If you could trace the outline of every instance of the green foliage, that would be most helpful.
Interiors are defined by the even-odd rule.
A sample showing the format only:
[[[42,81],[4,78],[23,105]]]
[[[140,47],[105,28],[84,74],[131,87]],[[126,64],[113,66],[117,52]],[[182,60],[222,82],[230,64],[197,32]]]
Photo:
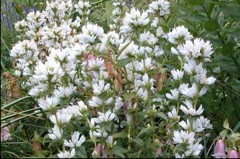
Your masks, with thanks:
[[[208,68],[214,75],[217,79],[217,83],[202,100],[207,111],[204,113],[215,116],[211,119],[214,123],[216,119],[218,123],[222,123],[224,118],[228,118],[230,123],[234,125],[240,120],[240,102],[240,93],[239,89],[240,87],[239,83],[240,79],[240,38],[239,34],[240,24],[239,17],[240,19],[240,3],[238,0],[230,1],[220,1],[200,0],[196,1],[188,0],[182,1],[180,0],[175,3],[175,12],[179,13],[176,19],[179,19],[173,25],[175,26],[184,24],[183,25],[187,26],[195,36],[203,37],[203,38],[211,41],[215,50],[213,54],[214,58],[211,63],[208,64]],[[220,71],[216,71],[216,67],[219,67]],[[218,132],[222,128],[216,128]]]

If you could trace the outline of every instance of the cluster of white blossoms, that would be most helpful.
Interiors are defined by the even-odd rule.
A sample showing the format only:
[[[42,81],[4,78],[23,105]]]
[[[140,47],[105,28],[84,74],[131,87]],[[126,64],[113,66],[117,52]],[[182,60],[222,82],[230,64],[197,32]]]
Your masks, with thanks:
[[[213,52],[212,48],[210,43],[198,38],[194,39],[190,32],[183,26],[178,26],[168,33],[167,36],[168,41],[174,45],[171,49],[172,53],[178,56],[181,65],[179,69],[173,69],[171,72],[173,80],[173,85],[176,87],[172,89],[171,88],[170,93],[165,94],[167,98],[172,101],[173,106],[172,111],[168,113],[169,118],[179,121],[179,127],[173,133],[173,144],[183,144],[183,150],[176,151],[175,157],[179,158],[182,157],[194,157],[199,156],[203,146],[200,142],[201,142],[203,137],[202,132],[206,129],[212,129],[212,125],[208,119],[201,116],[203,112],[203,107],[198,103],[198,99],[202,96],[207,92],[207,85],[211,85],[217,80],[213,77],[208,77],[207,71],[204,67],[204,62],[210,60],[210,57]],[[184,78],[190,78],[189,82],[185,82]],[[179,111],[180,109],[182,113]]]
[[[92,157],[113,157],[111,151],[123,144],[129,152],[134,151],[133,140],[139,133],[139,126],[152,132],[148,141],[159,143],[161,134],[156,122],[157,114],[162,113],[166,114],[168,122],[177,121],[177,127],[172,128],[172,132],[164,134],[169,137],[164,146],[168,146],[169,142],[175,145],[182,144],[183,151],[176,151],[175,157],[199,156],[203,148],[201,144],[201,132],[212,127],[209,120],[200,115],[204,112],[202,107],[197,100],[207,92],[207,86],[215,83],[215,78],[208,76],[207,71],[204,67],[204,62],[209,61],[213,52],[210,43],[193,37],[184,26],[174,28],[170,33],[165,33],[160,22],[161,18],[170,15],[170,3],[166,0],[157,0],[152,2],[146,11],[131,7],[124,16],[123,8],[126,4],[124,0],[119,1],[113,0],[113,17],[109,32],[89,20],[91,5],[87,0],[79,0],[76,4],[69,0],[54,0],[50,2],[47,1],[45,10],[29,13],[26,19],[16,23],[16,30],[22,33],[21,40],[12,49],[10,54],[16,62],[15,75],[22,79],[22,87],[37,100],[38,106],[42,108],[53,125],[49,130],[48,137],[59,145],[57,156],[61,158],[79,157],[80,149],[85,148]],[[167,43],[166,39],[174,46],[170,51],[179,57],[180,64],[172,64],[176,69],[169,70],[164,64],[167,60],[163,45]],[[170,92],[165,95],[162,91],[169,71],[172,75],[172,88],[164,88]],[[116,133],[120,132],[127,133],[123,143]],[[161,145],[157,145],[154,151]],[[71,15],[77,13],[76,17]]]

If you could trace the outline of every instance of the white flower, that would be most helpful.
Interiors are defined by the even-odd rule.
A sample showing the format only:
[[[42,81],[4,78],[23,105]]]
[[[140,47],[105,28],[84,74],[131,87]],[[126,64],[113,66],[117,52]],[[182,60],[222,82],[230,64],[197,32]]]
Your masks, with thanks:
[[[98,129],[94,131],[90,130],[89,135],[90,133],[90,138],[101,137],[107,137],[107,135],[108,135],[106,131],[101,129]]]
[[[205,87],[201,88],[200,92],[198,88],[197,89],[197,84],[195,83],[193,83],[192,87],[188,88],[181,89],[181,93],[186,96],[192,98],[196,97],[197,95],[200,96],[204,95],[207,91],[207,88]]]
[[[213,53],[211,45],[209,41],[205,42],[201,39],[198,38],[196,39],[192,42],[191,40],[187,40],[186,42],[183,46],[183,48],[179,51],[184,55],[189,56],[195,58],[202,57],[207,61],[208,61],[212,53]]]
[[[179,117],[177,113],[176,108],[174,108],[169,112],[168,113],[168,117],[171,119],[178,119]]]
[[[54,127],[49,131],[52,132],[48,134],[49,136],[52,140],[61,139],[62,137],[63,130],[61,129],[56,125],[54,125]]]
[[[63,152],[61,151],[57,154],[59,158],[73,158],[75,155],[75,149],[72,149],[70,153],[70,151],[65,151]]]
[[[111,97],[109,98],[105,101],[105,104],[108,105],[113,102],[113,98]]]
[[[172,75],[174,80],[178,80],[182,79],[182,78],[184,74],[184,72],[182,71],[173,69],[172,71],[171,69],[171,73]]]
[[[99,80],[98,82],[94,83],[93,84],[92,88],[93,86],[93,92],[97,95],[98,95],[109,90],[110,89],[110,85],[108,82],[105,86],[105,84],[104,80]]]
[[[63,87],[61,86],[57,88],[59,89],[55,89],[54,94],[56,95],[54,96],[64,97],[68,97],[76,91],[76,87],[71,84],[67,87]]]
[[[196,127],[200,127],[204,129],[211,129],[214,127],[210,124],[210,120],[206,118],[205,118],[202,116],[201,116],[195,121],[195,125],[199,125]]]
[[[191,74],[195,73],[195,69],[197,65],[195,60],[194,59],[190,59],[189,61],[188,59],[188,62],[184,64],[184,71],[188,73],[189,75],[193,75]]]
[[[165,16],[169,14],[170,12],[170,3],[166,0],[156,0],[158,1],[153,1],[150,5],[149,3],[149,7],[148,12],[149,12],[154,14],[155,13],[159,14],[161,16]]]
[[[193,108],[193,104],[192,101],[188,100],[187,99],[184,103],[186,106],[181,105],[180,108],[184,113],[188,115],[195,116],[202,114],[203,110],[202,105],[199,105],[201,106],[197,109],[199,110],[197,110]]]
[[[97,59],[91,58],[93,59],[89,59],[88,62],[88,67],[91,69],[98,69],[102,70],[105,69],[105,65],[104,67],[105,63],[104,65],[104,60],[100,58],[95,58]]]
[[[113,112],[115,112],[119,110],[124,104],[121,97],[117,97],[115,101],[115,106],[113,110]]]
[[[136,8],[132,8],[130,12],[131,13],[126,13],[126,14],[123,20],[123,25],[120,29],[122,33],[129,33],[127,32],[132,31],[132,25],[135,26],[143,26],[147,25],[149,21],[148,14],[149,13],[145,12],[141,13],[140,11],[135,9]]]
[[[163,31],[162,27],[158,27],[156,31],[156,36],[158,37],[162,37],[164,35],[164,31]]]
[[[120,35],[114,31],[110,31],[112,32],[108,32],[107,36],[109,40],[109,41],[111,44],[116,46],[119,47],[121,43],[122,44],[123,43],[123,39],[120,39]]]
[[[54,82],[59,81],[62,76],[64,76],[64,73],[59,62],[57,62],[52,58],[48,58],[48,61],[44,63],[44,64],[40,61],[36,67],[34,73],[35,71],[35,75],[33,75],[34,80],[39,81],[47,81],[49,76],[50,77],[52,78],[50,78],[51,82]]]
[[[169,99],[174,100],[178,100],[179,98],[179,90],[175,88],[176,89],[172,89],[170,90],[171,94],[169,93],[166,94],[166,97]]]
[[[186,156],[183,154],[181,155],[177,153],[175,154],[175,158],[184,158]]]
[[[169,41],[170,42],[174,44],[181,44],[185,42],[186,40],[190,40],[194,37],[189,33],[188,29],[183,26],[179,26],[173,29],[172,30],[172,31],[167,34],[167,37]]]
[[[202,151],[203,147],[201,144],[195,143],[196,144],[191,144],[187,147],[188,149],[185,153],[186,156],[195,156],[193,157],[198,156],[199,156],[200,152]]]
[[[138,96],[142,98],[143,100],[147,100],[148,96],[148,93],[146,89],[141,88],[140,87],[137,91]]]
[[[57,106],[58,105],[60,101],[59,97],[55,96],[51,97],[42,98],[38,99],[38,101],[39,107],[40,107],[44,110],[48,110],[53,108]]]
[[[104,32],[103,28],[98,26],[98,25],[90,23],[87,23],[87,25],[84,25],[82,28],[82,34],[80,34],[78,35],[78,39],[82,42],[80,43],[87,44],[92,44],[94,43],[96,39],[100,39],[99,40],[105,35]]]
[[[73,106],[69,106],[63,109],[62,108],[62,112],[70,115],[73,117],[83,116],[82,115],[80,111],[81,107],[80,109],[79,105],[71,105]]]
[[[74,147],[79,147],[83,144],[81,143],[84,143],[86,139],[84,135],[83,134],[80,138],[80,133],[77,131],[75,131],[72,135],[71,140],[64,140],[64,144],[65,146],[73,148]]]
[[[145,32],[141,34],[140,33],[140,37],[139,41],[142,43],[146,42],[151,45],[153,45],[157,43],[158,41],[158,39],[152,34],[148,31],[149,32]]]
[[[87,8],[90,8],[91,5],[90,5],[89,1],[85,1],[85,2],[81,0],[79,1],[78,2],[78,3],[73,6],[76,8],[76,12],[77,11],[82,15],[83,14],[83,10],[86,10],[86,14],[89,14],[90,12],[91,11]]]
[[[60,123],[62,124],[69,123],[70,119],[71,121],[72,115],[71,113],[70,115],[68,111],[67,113],[67,109],[61,109],[63,110],[59,110],[56,114],[57,115],[52,115],[49,117],[51,121],[55,124],[60,124]]]
[[[188,119],[187,118],[187,122],[183,121],[179,122],[179,125],[186,130],[189,130],[191,127],[191,125]]]
[[[154,52],[156,57],[160,56],[164,54],[164,50],[163,52],[162,48],[160,48],[157,44],[154,48]]]
[[[182,90],[181,91],[182,94],[188,97],[191,97],[192,98],[196,96],[198,92],[196,83],[195,83],[191,86],[193,87],[187,88],[186,88]]]
[[[98,112],[98,116],[99,114],[98,118],[95,118],[95,122],[100,124],[101,123],[112,121],[116,116],[116,115],[109,110],[105,113]]]
[[[78,104],[80,111],[80,112],[86,110],[87,110],[87,106],[81,101],[79,101]]]
[[[113,136],[108,136],[107,140],[106,141],[106,142],[110,147],[114,147],[112,146],[116,144],[116,140],[114,143],[113,141]]]
[[[202,84],[211,85],[215,83],[216,79],[217,78],[212,77],[208,77],[207,79],[206,74],[202,74],[198,76],[195,77],[199,78],[200,83]]]
[[[90,101],[89,100],[89,105],[92,107],[98,107],[102,105],[103,103],[103,102],[99,97],[95,96],[94,95]]]
[[[182,130],[180,131],[176,130],[178,131],[174,131],[174,135],[173,140],[175,144],[179,144],[184,143],[192,144],[193,143],[195,139],[194,140],[195,133],[193,132],[188,133],[188,132]]]

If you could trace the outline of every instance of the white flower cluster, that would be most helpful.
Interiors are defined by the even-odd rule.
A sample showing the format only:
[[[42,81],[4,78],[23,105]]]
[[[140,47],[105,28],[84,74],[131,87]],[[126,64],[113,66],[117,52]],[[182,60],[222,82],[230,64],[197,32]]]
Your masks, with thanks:
[[[110,29],[114,31],[119,31],[119,27],[121,24],[121,20],[124,15],[123,12],[124,14],[123,9],[123,7],[126,6],[126,2],[123,0],[112,0],[113,3],[112,3],[114,7],[113,6],[112,14],[113,18],[113,22],[114,23],[110,24]]]
[[[166,0],[158,0],[151,3],[145,12],[132,7],[124,16],[123,8],[126,4],[123,0],[119,1],[113,0],[113,22],[110,26],[110,31],[103,30],[100,26],[89,21],[91,5],[88,1],[79,0],[76,5],[70,0],[55,0],[46,4],[46,9],[41,12],[32,12],[28,14],[27,19],[16,23],[16,30],[22,33],[25,40],[18,43],[13,47],[10,54],[16,60],[16,68],[15,75],[23,80],[22,86],[27,90],[30,95],[37,99],[38,105],[45,111],[53,126],[49,131],[48,137],[54,141],[61,141],[58,157],[63,158],[77,157],[79,147],[84,147],[85,140],[94,143],[94,148],[87,148],[93,150],[92,157],[106,157],[106,148],[110,150],[118,143],[113,134],[121,130],[128,132],[127,137],[130,141],[133,137],[130,129],[138,125],[132,123],[137,122],[136,111],[147,113],[142,121],[146,119],[143,125],[147,125],[148,129],[152,128],[154,133],[158,133],[158,128],[154,128],[154,120],[157,113],[167,109],[163,107],[172,103],[179,103],[169,112],[165,112],[171,120],[182,120],[179,124],[179,130],[175,130],[173,134],[173,144],[185,144],[186,153],[175,153],[176,157],[199,156],[202,149],[200,133],[211,127],[209,120],[201,116],[203,109],[197,102],[199,98],[207,92],[207,85],[214,84],[215,78],[207,76],[207,70],[203,67],[205,62],[210,60],[212,49],[209,42],[205,42],[201,39],[195,39],[183,26],[175,28],[169,33],[164,32],[159,22],[161,17],[169,16],[170,10],[170,3]],[[161,64],[165,53],[162,47],[166,38],[175,46],[170,50],[179,57],[182,67],[171,70],[174,87],[165,97],[159,97],[165,81],[167,68],[163,68]],[[186,121],[182,119],[179,110],[183,111]],[[72,20],[72,13],[78,13],[76,18]],[[183,80],[186,76],[191,78],[191,82]],[[153,140],[157,139],[157,135],[152,135]]]
[[[167,35],[167,38],[170,43],[174,44],[174,46],[171,50],[173,54],[177,55],[181,63],[181,69],[173,69],[171,72],[173,80],[173,84],[177,87],[169,91],[171,92],[166,94],[167,99],[174,101],[173,103],[177,104],[168,114],[169,118],[179,121],[180,119],[179,126],[184,130],[175,130],[173,133],[173,140],[174,144],[184,144],[184,151],[177,151],[175,155],[176,158],[189,157],[194,157],[199,156],[201,151],[203,147],[200,143],[202,139],[202,132],[206,129],[212,129],[212,125],[211,125],[209,120],[200,115],[203,113],[203,106],[198,104],[198,99],[202,96],[207,92],[207,85],[210,85],[214,83],[216,79],[213,77],[207,77],[207,70],[203,67],[205,61],[209,61],[212,53],[213,53],[212,48],[209,42],[205,42],[201,39],[194,39],[188,29],[182,26],[179,26],[171,30]],[[181,110],[185,115],[185,120],[181,120],[181,116],[179,110]],[[185,83],[183,82],[185,77],[189,78],[191,82]],[[188,85],[193,84],[190,86]]]

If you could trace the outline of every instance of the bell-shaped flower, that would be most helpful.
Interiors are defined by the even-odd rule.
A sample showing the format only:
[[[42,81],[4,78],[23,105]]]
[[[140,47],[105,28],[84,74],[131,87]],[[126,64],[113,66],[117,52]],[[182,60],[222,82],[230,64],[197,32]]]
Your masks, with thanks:
[[[225,158],[226,156],[226,146],[223,140],[221,139],[219,139],[216,143],[214,150],[214,156],[213,154],[214,158]]]
[[[239,158],[238,153],[236,150],[230,150],[228,153],[228,158]]]

